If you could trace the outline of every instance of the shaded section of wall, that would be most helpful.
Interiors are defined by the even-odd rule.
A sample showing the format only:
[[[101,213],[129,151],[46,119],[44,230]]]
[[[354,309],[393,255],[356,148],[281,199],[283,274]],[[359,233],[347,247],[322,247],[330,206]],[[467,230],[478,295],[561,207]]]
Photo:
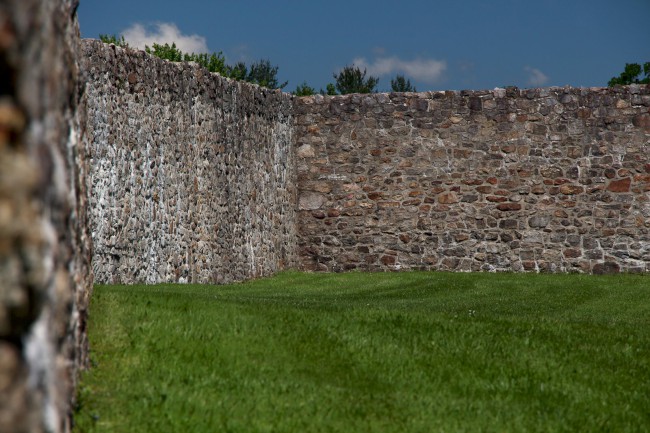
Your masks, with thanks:
[[[332,97],[315,96],[295,99],[299,201],[298,223],[301,266],[305,269],[337,271],[359,268],[369,270],[426,269],[462,271],[650,272],[650,91],[646,85],[612,89],[558,88],[522,90],[511,88],[491,91],[356,95]]]
[[[221,78],[194,64],[168,62],[143,53],[87,39],[84,44],[83,62],[88,81],[88,135],[91,149],[93,264],[96,281],[101,283],[174,282],[220,283],[267,275],[292,264],[295,259],[295,166],[293,158],[291,95]]]
[[[0,3],[0,432],[69,432],[78,367],[85,365],[87,344],[85,334],[86,310],[92,283],[90,268],[90,238],[86,229],[86,191],[83,147],[80,143],[84,125],[83,111],[75,112],[79,103],[78,70],[76,61],[79,41],[76,20],[76,2],[68,0],[8,0]]]

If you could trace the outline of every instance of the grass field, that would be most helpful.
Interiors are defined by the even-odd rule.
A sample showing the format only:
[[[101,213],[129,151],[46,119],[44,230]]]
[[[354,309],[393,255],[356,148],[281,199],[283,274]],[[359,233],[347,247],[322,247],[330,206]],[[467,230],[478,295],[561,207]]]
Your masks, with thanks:
[[[634,275],[601,276],[510,274],[386,273],[306,274],[288,271],[273,278],[226,286],[177,285],[96,287],[91,304],[90,337],[93,368],[82,377],[76,432],[650,432],[650,277]]]

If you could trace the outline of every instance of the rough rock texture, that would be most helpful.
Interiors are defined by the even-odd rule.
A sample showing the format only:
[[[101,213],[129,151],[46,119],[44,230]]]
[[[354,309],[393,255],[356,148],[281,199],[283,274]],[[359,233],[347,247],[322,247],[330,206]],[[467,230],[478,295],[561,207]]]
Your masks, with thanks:
[[[611,89],[556,88],[523,90],[512,88],[491,91],[298,97],[295,102],[298,179],[298,223],[301,266],[305,269],[337,271],[350,269],[385,270],[412,268],[462,271],[640,272],[650,272],[650,89],[646,86],[633,86]]]
[[[142,52],[88,40],[84,42],[83,66],[87,75],[88,117],[88,136],[91,142],[92,226],[94,245],[93,267],[96,281],[101,283],[174,282],[220,283],[267,275],[295,263],[295,166],[293,157],[291,95],[225,79],[194,64],[167,62]]]
[[[0,3],[0,432],[69,432],[72,403],[78,368],[85,364],[86,350],[85,329],[86,311],[92,280],[90,269],[90,238],[87,233],[85,168],[83,148],[80,144],[84,123],[83,108],[76,112],[79,101],[77,54],[79,41],[76,20],[76,2],[69,0],[7,0]]]

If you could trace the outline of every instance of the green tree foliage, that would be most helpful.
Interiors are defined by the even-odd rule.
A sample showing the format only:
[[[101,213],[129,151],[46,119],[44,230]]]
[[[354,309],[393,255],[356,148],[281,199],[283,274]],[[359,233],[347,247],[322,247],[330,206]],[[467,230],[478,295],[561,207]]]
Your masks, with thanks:
[[[221,52],[209,54],[205,53],[197,54],[184,54],[184,61],[192,61],[197,63],[209,70],[211,72],[216,72],[222,75],[225,75],[226,69],[225,59]]]
[[[205,53],[195,54],[184,53],[176,47],[175,42],[170,45],[168,43],[162,44],[153,43],[153,47],[145,46],[145,51],[148,53],[163,59],[175,62],[179,62],[183,61],[190,62],[195,62],[209,70],[211,72],[216,72],[225,75],[226,70],[225,59],[221,52],[209,54]]]
[[[232,66],[228,66],[226,75],[231,78],[238,80],[245,80],[248,74],[248,69],[244,62],[239,62]]]
[[[145,51],[150,54],[169,61],[178,62],[184,61],[189,62],[195,62],[212,72],[216,72],[224,76],[238,80],[250,82],[265,87],[273,89],[281,89],[285,87],[288,82],[280,84],[277,79],[278,66],[273,66],[269,60],[261,60],[254,63],[249,67],[243,62],[239,62],[234,65],[227,65],[222,52],[209,54],[205,53],[195,54],[184,53],[176,47],[176,43],[168,44],[160,44],[154,43],[152,47],[146,46]]]
[[[402,75],[398,75],[393,79],[391,79],[391,88],[393,92],[417,92],[416,88],[412,85],[409,79],[407,79]]]
[[[335,84],[331,83],[328,83],[326,86],[326,90],[324,90],[321,88],[319,92],[322,95],[329,95],[331,96],[336,95],[338,94]]]
[[[624,71],[617,77],[611,78],[608,83],[608,86],[612,87],[616,85],[643,84],[650,84],[650,62],[645,62],[642,67],[640,64],[634,63],[630,64],[626,63]]]
[[[336,88],[341,94],[360,93],[370,93],[375,92],[379,79],[369,75],[366,79],[366,70],[361,71],[361,69],[353,65],[344,67],[338,74],[333,74],[333,76],[336,81]]]
[[[310,96],[315,94],[316,93],[315,89],[307,85],[306,81],[302,84],[297,86],[295,91],[292,93],[296,96]]]
[[[273,89],[282,89],[289,83],[285,81],[284,83],[280,84],[277,79],[278,66],[272,66],[268,59],[264,59],[252,64],[251,65],[246,76],[245,81],[257,84],[261,86]]]
[[[124,36],[117,37],[119,36],[115,35],[101,34],[100,33],[99,38],[102,42],[109,44],[114,44],[117,46],[127,47],[129,46],[127,42],[125,41]]]
[[[146,52],[162,59],[168,60],[174,62],[180,62],[184,60],[184,56],[181,50],[177,48],[175,42],[170,45],[168,43],[162,44],[153,43],[153,47],[145,46],[145,50]]]

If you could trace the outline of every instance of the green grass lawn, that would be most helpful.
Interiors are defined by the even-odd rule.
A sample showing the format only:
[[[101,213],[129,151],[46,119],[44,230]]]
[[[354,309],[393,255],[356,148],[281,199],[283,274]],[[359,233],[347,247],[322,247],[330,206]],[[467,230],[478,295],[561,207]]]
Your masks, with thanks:
[[[79,409],[76,415],[76,432],[615,432],[650,432],[650,277],[635,275],[600,276],[513,274],[457,274],[428,272],[317,274],[286,272],[272,278],[225,286],[177,285],[135,286],[97,286],[93,295],[89,328],[93,368],[82,376]]]

